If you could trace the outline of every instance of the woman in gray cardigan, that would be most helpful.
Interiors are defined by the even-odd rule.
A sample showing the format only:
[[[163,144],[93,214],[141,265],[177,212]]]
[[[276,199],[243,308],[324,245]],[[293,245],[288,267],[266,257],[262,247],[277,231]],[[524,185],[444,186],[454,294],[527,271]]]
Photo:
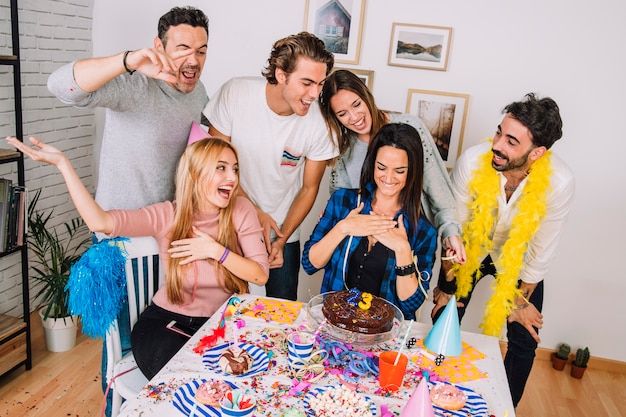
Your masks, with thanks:
[[[340,188],[358,188],[361,170],[370,140],[382,126],[388,123],[404,123],[412,126],[419,132],[424,151],[424,187],[421,201],[425,214],[437,229],[447,256],[454,257],[456,262],[464,263],[466,254],[460,235],[460,225],[457,219],[456,209],[449,176],[430,133],[419,118],[411,115],[386,112],[377,108],[372,93],[358,76],[347,70],[336,70],[325,81],[319,102],[321,110],[329,129],[330,134],[338,139],[340,155],[333,165],[331,175],[329,188],[331,193]]]

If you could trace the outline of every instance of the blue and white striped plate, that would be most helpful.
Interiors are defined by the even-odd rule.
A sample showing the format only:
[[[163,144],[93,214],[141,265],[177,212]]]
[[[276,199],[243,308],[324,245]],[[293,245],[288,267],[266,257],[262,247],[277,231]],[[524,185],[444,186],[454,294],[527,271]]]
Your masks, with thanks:
[[[195,380],[184,385],[178,388],[174,394],[173,405],[186,416],[190,415],[191,411],[195,404],[194,416],[215,417],[221,417],[220,408],[198,403],[195,400],[195,394],[199,386],[207,380],[201,379],[199,380]],[[236,385],[228,381],[224,381],[234,389],[238,388]]]
[[[255,345],[243,343],[239,343],[238,347],[247,351],[252,357],[254,361],[251,366],[248,372],[241,375],[232,375],[223,371],[218,364],[219,356],[232,344],[226,343],[219,346],[217,346],[207,351],[203,355],[203,362],[208,369],[218,374],[222,374],[235,377],[251,376],[263,372],[267,371],[269,363],[269,358],[266,352],[261,348]]]
[[[335,388],[338,386],[326,386],[318,388],[312,388],[305,396],[303,400],[305,406],[305,410],[307,414],[307,416],[311,417],[315,417],[315,412],[311,408],[309,402],[315,397],[321,393],[329,389]],[[366,401],[368,401],[370,405],[370,410],[373,417],[377,416],[377,407],[375,403],[368,397],[361,394],[358,394],[364,397]]]
[[[465,393],[467,399],[464,408],[458,411],[451,411],[437,406],[433,403],[433,408],[435,412],[435,416],[441,416],[450,417],[448,416],[465,417],[469,415],[475,417],[489,417],[488,408],[484,399],[477,393],[471,389],[460,385],[453,384],[446,382],[437,382],[456,386],[456,387]],[[430,383],[431,388],[434,384]]]

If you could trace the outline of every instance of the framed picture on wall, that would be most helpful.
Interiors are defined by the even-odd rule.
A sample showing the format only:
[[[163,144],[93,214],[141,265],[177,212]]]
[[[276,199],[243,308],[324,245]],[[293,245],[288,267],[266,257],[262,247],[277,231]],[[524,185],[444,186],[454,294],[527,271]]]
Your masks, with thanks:
[[[396,66],[446,71],[447,67],[452,33],[452,28],[448,27],[433,26],[414,24],[393,23],[392,27],[391,42],[390,46],[388,64],[392,66]]]
[[[349,68],[334,67],[332,71],[333,72],[337,70],[347,70],[357,75],[367,86],[370,91],[373,91],[373,84],[374,70],[368,70]]]
[[[314,34],[324,41],[326,48],[334,54],[336,63],[358,64],[359,60],[361,39],[365,8],[365,0],[306,0],[304,30]]]
[[[423,90],[409,89],[406,109],[406,113],[418,116],[424,123],[431,133],[438,150],[448,170],[453,168],[456,160],[462,152],[462,144],[468,108],[469,95],[454,93]]]

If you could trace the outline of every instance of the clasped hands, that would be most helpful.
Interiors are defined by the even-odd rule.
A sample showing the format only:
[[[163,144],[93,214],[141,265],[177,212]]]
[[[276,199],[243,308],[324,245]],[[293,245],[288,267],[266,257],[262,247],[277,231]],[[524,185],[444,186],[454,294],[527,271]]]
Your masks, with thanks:
[[[399,215],[397,221],[389,216],[383,215],[379,215],[373,212],[366,214],[360,214],[365,204],[361,202],[358,207],[354,209],[340,222],[342,230],[345,235],[360,236],[369,236],[378,241],[391,250],[395,251],[408,241],[407,233],[403,220],[403,215]]]
[[[257,208],[257,212],[259,219],[259,221],[263,229],[263,234],[269,257],[268,256],[270,269],[280,268],[284,265],[283,248],[286,243],[286,239],[276,221],[267,213]],[[271,241],[271,229],[276,233],[277,237],[274,241]]]

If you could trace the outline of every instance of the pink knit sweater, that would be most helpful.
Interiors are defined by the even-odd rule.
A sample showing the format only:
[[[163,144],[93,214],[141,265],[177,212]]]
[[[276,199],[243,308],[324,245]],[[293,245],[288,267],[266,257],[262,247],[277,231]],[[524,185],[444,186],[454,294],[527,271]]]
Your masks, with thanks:
[[[160,287],[154,297],[153,302],[160,307],[179,314],[195,317],[210,317],[232,295],[221,289],[215,269],[208,260],[200,260],[192,264],[183,280],[184,305],[173,305],[167,298],[164,282],[160,282]],[[110,210],[114,220],[114,228],[110,236],[154,236],[158,243],[161,266],[166,272],[169,258],[167,251],[171,243],[170,230],[174,216],[175,204],[171,202],[162,202],[136,210]],[[238,243],[244,257],[257,262],[267,274],[269,270],[268,254],[263,241],[262,230],[254,207],[250,201],[239,196],[234,203],[233,221],[238,237]],[[215,238],[217,237],[219,213],[209,213],[195,212],[194,217],[194,225],[200,230]]]

